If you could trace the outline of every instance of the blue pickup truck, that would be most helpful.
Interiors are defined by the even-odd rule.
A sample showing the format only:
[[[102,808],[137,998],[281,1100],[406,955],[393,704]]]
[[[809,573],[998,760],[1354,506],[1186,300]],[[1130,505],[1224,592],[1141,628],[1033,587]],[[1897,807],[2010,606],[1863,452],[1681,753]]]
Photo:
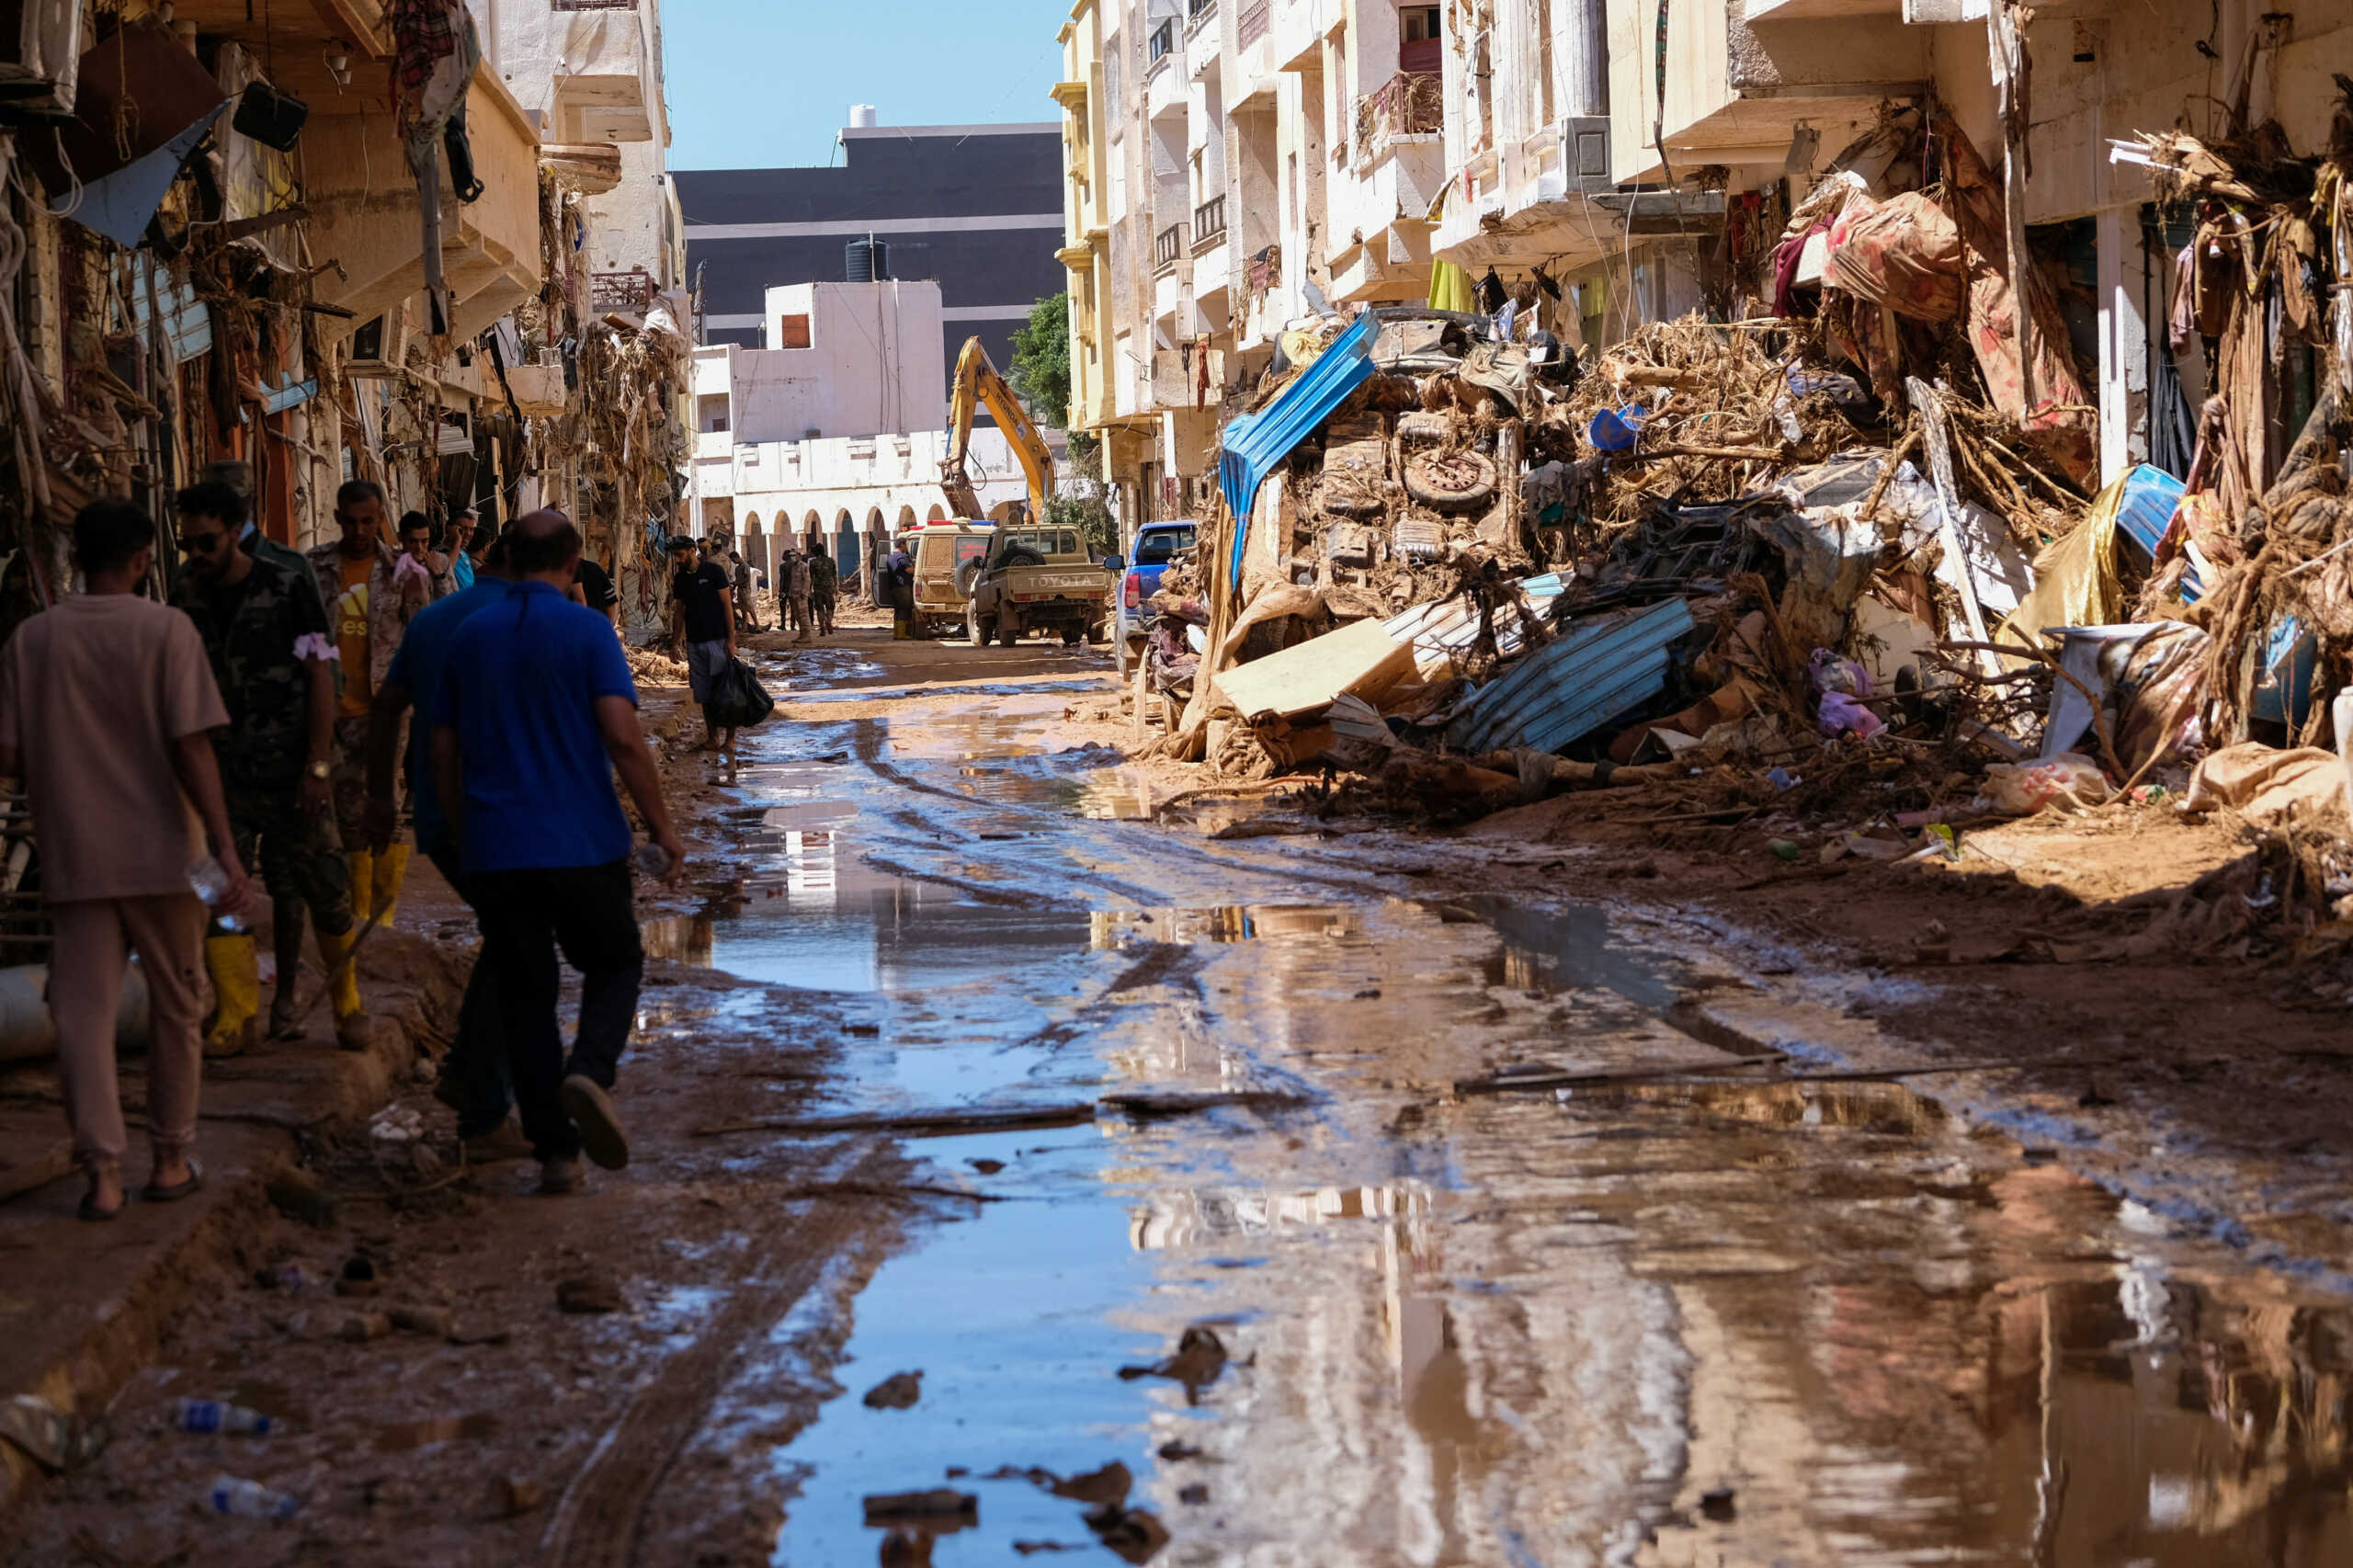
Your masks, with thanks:
[[[1140,658],[1146,632],[1142,604],[1152,596],[1173,555],[1194,547],[1199,533],[1194,520],[1173,520],[1143,524],[1135,539],[1133,559],[1125,570],[1117,593],[1113,641],[1123,679],[1134,661]]]

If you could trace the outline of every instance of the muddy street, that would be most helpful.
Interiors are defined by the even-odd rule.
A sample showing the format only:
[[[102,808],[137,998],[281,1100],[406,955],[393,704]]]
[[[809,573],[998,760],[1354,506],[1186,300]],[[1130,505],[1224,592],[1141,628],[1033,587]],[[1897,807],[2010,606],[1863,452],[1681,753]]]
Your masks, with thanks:
[[[2348,1313],[2343,1298],[2077,1174],[2029,1120],[1789,1061],[1700,1022],[1761,983],[1672,910],[1491,896],[1429,840],[1211,839],[1139,824],[1154,783],[1100,745],[1088,705],[1110,680],[1090,650],[909,648],[865,632],[816,653],[761,655],[790,717],[754,733],[738,773],[674,754],[670,782],[700,813],[691,897],[647,925],[656,965],[621,1085],[640,1155],[574,1200],[524,1197],[523,1167],[458,1166],[447,1113],[415,1082],[358,1136],[312,1149],[338,1208],[324,1228],[264,1216],[174,1312],[161,1356],[116,1401],[111,1449],[20,1510],[6,1563],[982,1563],[1048,1552],[1184,1563],[2325,1562],[2353,1551],[2345,1452]],[[170,1425],[181,1396],[230,1399],[283,1422],[266,1437],[186,1435]],[[201,1517],[190,1506],[224,1472],[296,1499],[286,1522]]]

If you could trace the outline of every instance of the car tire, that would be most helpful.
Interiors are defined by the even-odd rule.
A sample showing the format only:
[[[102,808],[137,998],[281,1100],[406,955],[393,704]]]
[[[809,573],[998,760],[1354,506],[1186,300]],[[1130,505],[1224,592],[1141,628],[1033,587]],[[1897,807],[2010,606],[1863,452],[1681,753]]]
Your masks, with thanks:
[[[1006,618],[997,618],[996,633],[1001,645],[1007,647],[1015,647],[1023,631],[1017,622]]]
[[[1404,470],[1404,484],[1410,495],[1420,503],[1442,511],[1466,509],[1489,500],[1496,492],[1497,470],[1494,460],[1480,452],[1456,449],[1452,450],[1425,450],[1407,459]]]
[[[1063,646],[1068,647],[1077,646],[1085,635],[1085,628],[1073,627],[1062,630],[1061,638]]]
[[[1108,631],[1105,623],[1098,621],[1088,625],[1086,629],[1085,634],[1087,644],[1100,646],[1108,639]]]
[[[976,610],[968,606],[966,616],[966,631],[972,645],[977,648],[987,646],[990,640],[990,627],[981,619]]]

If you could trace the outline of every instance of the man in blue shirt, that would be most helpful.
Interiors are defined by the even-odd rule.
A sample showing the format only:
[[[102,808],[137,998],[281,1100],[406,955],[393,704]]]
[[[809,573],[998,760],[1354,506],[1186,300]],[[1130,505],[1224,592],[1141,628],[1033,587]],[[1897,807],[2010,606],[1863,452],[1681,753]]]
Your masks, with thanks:
[[[381,853],[397,831],[396,790],[403,716],[414,703],[438,691],[450,640],[472,615],[505,598],[509,585],[506,562],[509,539],[501,535],[485,548],[474,583],[417,613],[371,703],[368,758],[367,834],[371,849]],[[525,1156],[530,1146],[506,1126],[513,1098],[504,1054],[496,1045],[500,1009],[490,965],[478,959],[469,978],[450,1049],[441,1063],[437,1096],[458,1111],[458,1131],[469,1161],[481,1164]],[[407,782],[416,845],[470,908],[475,903],[439,804],[429,758],[431,714],[421,708],[410,731]]]
[[[631,885],[631,830],[613,784],[618,770],[676,881],[685,861],[637,716],[634,683],[609,621],[565,597],[574,580],[583,540],[563,513],[546,509],[519,518],[507,545],[513,581],[504,598],[463,621],[449,643],[429,711],[436,788],[480,917],[505,1027],[505,1048],[524,1131],[541,1164],[541,1191],[553,1194],[577,1190],[581,1152],[608,1170],[627,1165],[628,1143],[609,1093],[634,1020],[643,960]],[[579,1025],[568,1063],[557,1018],[557,947],[584,977]]]

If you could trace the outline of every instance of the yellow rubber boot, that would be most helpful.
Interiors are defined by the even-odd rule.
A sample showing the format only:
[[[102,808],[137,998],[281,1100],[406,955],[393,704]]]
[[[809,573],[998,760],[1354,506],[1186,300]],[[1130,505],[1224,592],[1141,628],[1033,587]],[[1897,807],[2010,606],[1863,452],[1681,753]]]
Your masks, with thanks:
[[[363,924],[371,912],[375,870],[375,857],[367,849],[346,852],[350,877],[351,901],[356,918]],[[327,938],[322,934],[320,938],[323,953]]]
[[[355,947],[358,926],[336,936],[323,931],[316,934],[322,958],[333,978],[331,994],[338,1045],[346,1050],[363,1051],[369,1048],[373,1028],[360,998],[356,964],[347,965],[343,962]]]
[[[204,1054],[210,1058],[239,1055],[250,1047],[256,1032],[260,1006],[260,988],[256,939],[249,934],[213,936],[205,940],[205,957],[216,995],[216,1013],[204,1039]]]
[[[355,908],[363,915],[372,912],[382,926],[392,924],[398,898],[412,851],[410,845],[393,844],[374,857],[370,899],[367,909],[358,909],[360,903],[355,886]]]

